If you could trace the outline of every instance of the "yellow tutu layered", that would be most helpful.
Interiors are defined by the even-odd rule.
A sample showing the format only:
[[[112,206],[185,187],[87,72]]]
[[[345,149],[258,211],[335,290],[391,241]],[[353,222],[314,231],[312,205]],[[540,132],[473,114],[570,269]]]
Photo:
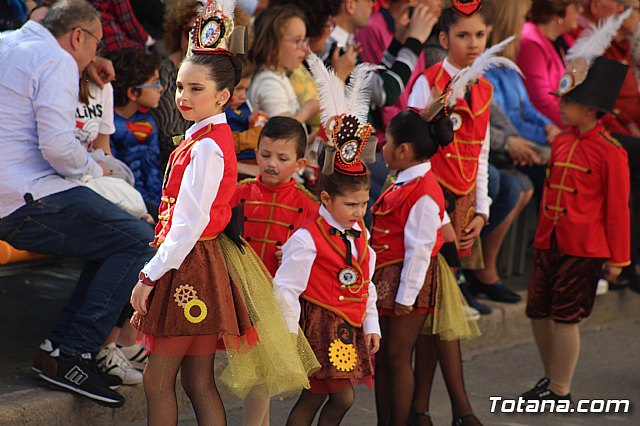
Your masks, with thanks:
[[[466,339],[478,337],[481,333],[476,321],[468,321],[463,310],[463,305],[468,305],[460,290],[453,273],[442,255],[438,254],[437,259],[438,265],[437,272],[436,300],[434,312],[429,314],[423,327],[422,334],[429,335],[439,335],[442,340],[449,340]]]
[[[258,343],[254,346],[241,347],[237,350],[227,350],[228,364],[221,376],[222,382],[227,386],[240,398],[244,398],[251,392],[252,396],[267,397],[286,392],[309,387],[308,376],[321,367],[301,330],[296,337],[289,333],[283,314],[274,294],[271,277],[258,256],[247,243],[243,249],[244,253],[227,237],[221,233],[219,238],[228,271],[233,282],[238,288],[243,296],[245,305],[258,334]],[[232,347],[237,342],[229,342],[227,348]]]

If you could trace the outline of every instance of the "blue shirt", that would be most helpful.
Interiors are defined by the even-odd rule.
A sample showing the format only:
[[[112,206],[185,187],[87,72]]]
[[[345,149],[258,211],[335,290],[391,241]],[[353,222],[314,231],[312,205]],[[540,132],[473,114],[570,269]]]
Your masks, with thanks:
[[[78,65],[71,55],[62,48],[50,32],[37,22],[28,21],[21,29],[0,35],[0,218],[7,216],[25,204],[24,195],[29,192],[36,199],[67,190],[77,185],[63,178],[80,178],[85,175],[102,176],[102,169],[90,156],[75,137],[75,112],[78,100],[79,82]]]
[[[501,67],[496,67],[490,69],[484,74],[490,81],[494,87],[494,99],[506,114],[521,136],[526,139],[539,144],[546,144],[546,133],[544,126],[552,122],[537,110],[532,104],[527,93],[521,77],[515,70]]]
[[[160,202],[162,187],[162,175],[160,171],[159,160],[160,151],[158,137],[158,132],[156,122],[148,111],[137,111],[128,119],[115,112],[114,117],[115,132],[110,137],[111,150],[113,155],[128,165],[133,173],[135,181],[134,186],[141,194],[145,201],[157,206]]]

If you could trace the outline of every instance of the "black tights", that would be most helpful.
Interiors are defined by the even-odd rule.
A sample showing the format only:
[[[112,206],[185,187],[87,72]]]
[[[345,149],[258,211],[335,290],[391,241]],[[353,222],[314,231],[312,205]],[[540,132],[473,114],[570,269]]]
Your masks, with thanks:
[[[177,424],[178,414],[175,387],[178,370],[180,367],[182,385],[193,406],[199,426],[226,426],[226,417],[223,404],[218,393],[213,375],[213,365],[215,354],[203,355],[160,355],[151,353],[144,374],[144,387],[147,400],[147,414],[149,426],[173,426]]]
[[[331,394],[324,394],[314,393],[307,390],[303,390],[298,400],[294,406],[288,418],[286,426],[298,426],[311,425],[319,409],[322,407],[317,425],[320,426],[330,426],[339,425],[344,416],[351,407],[355,399],[355,392],[351,386],[339,392]]]
[[[376,406],[379,426],[395,425],[406,426],[408,422],[412,405],[412,399],[414,387],[414,375],[411,362],[413,350],[426,318],[426,314],[397,317],[382,317],[380,320],[383,337],[380,349],[376,356],[375,385]]]
[[[413,411],[418,412],[429,412],[429,402],[435,369],[439,360],[441,369],[451,403],[453,418],[457,419],[471,412],[472,408],[465,390],[460,346],[459,340],[445,341],[436,335],[427,336],[421,335],[416,346],[415,365],[415,388],[413,402]],[[480,424],[476,418],[468,418],[464,424]]]

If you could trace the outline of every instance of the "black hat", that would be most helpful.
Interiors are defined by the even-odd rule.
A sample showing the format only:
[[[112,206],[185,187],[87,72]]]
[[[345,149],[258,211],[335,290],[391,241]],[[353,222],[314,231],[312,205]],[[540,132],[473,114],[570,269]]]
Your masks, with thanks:
[[[600,56],[594,59],[593,63],[588,69],[586,76],[582,82],[576,81],[576,73],[569,70],[562,77],[557,91],[554,95],[589,107],[602,112],[612,114],[620,91],[627,74],[628,66],[619,62]]]

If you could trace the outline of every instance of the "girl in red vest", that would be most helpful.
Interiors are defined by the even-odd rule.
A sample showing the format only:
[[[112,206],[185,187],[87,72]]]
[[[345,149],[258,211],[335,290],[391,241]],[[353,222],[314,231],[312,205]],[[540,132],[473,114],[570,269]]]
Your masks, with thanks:
[[[228,227],[232,216],[230,201],[236,188],[237,170],[233,136],[225,118],[224,110],[241,76],[241,64],[226,48],[233,24],[231,11],[222,10],[213,2],[205,5],[195,24],[190,53],[180,67],[177,78],[176,103],[184,119],[195,122],[170,156],[164,180],[155,239],[152,244],[158,248],[156,255],[146,264],[132,293],[131,302],[136,312],[132,321],[145,338],[151,352],[144,374],[144,385],[149,425],[177,423],[175,380],[180,368],[183,387],[191,401],[200,424],[226,424],[225,413],[212,373],[216,349],[223,346],[229,354],[229,365],[222,378],[242,398],[257,385],[267,395],[308,386],[307,369],[302,364],[273,294],[268,273],[255,253]],[[245,302],[251,301],[251,310]]]
[[[376,305],[376,291],[371,279],[375,265],[375,253],[368,246],[369,236],[363,221],[369,199],[370,177],[361,157],[364,149],[369,162],[375,159],[375,138],[370,138],[373,128],[366,120],[369,107],[368,94],[365,89],[371,66],[363,63],[354,69],[346,96],[342,85],[335,74],[329,73],[318,56],[310,55],[309,62],[314,77],[319,83],[323,122],[330,141],[321,156],[319,181],[321,208],[297,230],[283,246],[282,263],[273,280],[284,298],[290,332],[296,332],[299,323],[322,367],[310,377],[311,389],[303,391],[288,417],[287,426],[311,425],[320,407],[319,425],[338,425],[356,398],[352,385],[359,381],[372,385],[373,368],[370,357],[377,352],[381,336]]]
[[[437,257],[443,245],[442,225],[445,217],[445,199],[441,188],[431,168],[430,160],[440,147],[444,148],[454,139],[450,117],[443,115],[429,122],[416,111],[402,111],[389,122],[383,153],[388,168],[399,171],[395,183],[382,194],[373,207],[372,246],[377,255],[376,272],[374,276],[378,298],[381,328],[386,336],[376,357],[376,402],[379,424],[403,425],[420,423],[422,417],[429,419],[423,412],[412,414],[412,398],[414,394],[414,373],[412,367],[412,354],[429,314],[433,323],[437,302],[438,311],[457,312],[457,326],[465,327],[466,322],[461,306],[462,296],[454,280],[443,281],[442,277],[447,273],[452,278],[448,265],[441,256]],[[429,344],[433,362],[430,380],[432,380],[435,364],[439,358],[452,403],[454,424],[460,419],[467,424],[480,424],[472,417],[471,408],[463,384],[458,334],[452,336],[447,329],[429,325]],[[437,318],[439,324],[447,320]]]
[[[475,243],[488,219],[490,200],[488,192],[489,116],[493,88],[486,78],[482,77],[470,84],[463,98],[458,99],[450,115],[454,128],[454,142],[439,151],[431,158],[432,170],[443,189],[447,203],[454,206],[451,216],[451,222],[459,242],[459,255],[464,266],[474,269],[480,268]],[[487,24],[481,10],[481,0],[466,2],[454,0],[450,8],[443,10],[440,23],[440,42],[449,55],[441,62],[429,68],[416,81],[409,98],[409,107],[423,109],[434,98],[433,93],[445,92],[451,80],[464,68],[470,66],[485,49],[488,32]],[[471,260],[473,246],[475,254]]]

